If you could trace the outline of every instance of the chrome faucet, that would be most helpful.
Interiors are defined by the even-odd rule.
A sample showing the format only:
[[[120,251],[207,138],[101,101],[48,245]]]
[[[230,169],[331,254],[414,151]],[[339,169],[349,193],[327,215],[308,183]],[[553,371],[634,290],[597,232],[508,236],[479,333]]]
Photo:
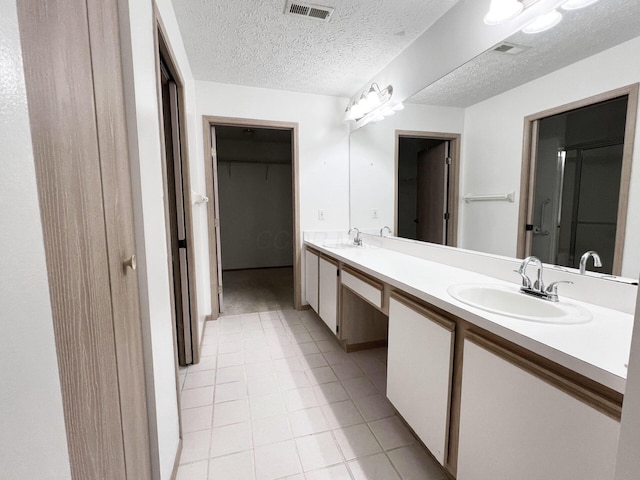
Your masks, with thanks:
[[[599,255],[596,251],[586,251],[582,256],[579,265],[579,270],[581,275],[585,275],[586,271],[586,267],[589,257],[593,257],[593,263],[596,268],[602,267],[601,259]]]
[[[360,233],[359,229],[355,228],[351,228],[348,232],[348,235],[351,235],[352,231],[356,231],[356,235],[354,239],[353,244],[357,246],[362,246],[362,240],[360,237]]]
[[[385,226],[380,229],[380,236],[383,237],[384,235],[384,230],[386,229],[391,236],[392,232],[390,228],[391,227],[386,226]]]
[[[569,281],[559,281],[551,283],[548,287],[545,288],[542,275],[543,275],[543,265],[539,258],[534,256],[530,256],[524,259],[519,269],[515,271],[517,273],[521,276],[522,280],[521,292],[539,298],[554,302],[558,302],[557,286],[562,283],[574,283]],[[532,284],[531,280],[526,274],[527,266],[531,263],[538,265],[537,277],[536,281]]]

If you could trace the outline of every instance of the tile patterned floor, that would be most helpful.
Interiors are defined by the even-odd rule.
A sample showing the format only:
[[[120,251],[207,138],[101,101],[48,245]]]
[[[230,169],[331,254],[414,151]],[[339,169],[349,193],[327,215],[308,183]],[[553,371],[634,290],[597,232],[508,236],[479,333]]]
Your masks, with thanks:
[[[444,475],[400,420],[384,394],[386,387],[386,349],[378,349],[346,354],[319,318],[312,311],[282,310],[222,317],[217,321],[207,323],[201,363],[179,371],[182,389],[183,449],[177,480],[444,480]]]

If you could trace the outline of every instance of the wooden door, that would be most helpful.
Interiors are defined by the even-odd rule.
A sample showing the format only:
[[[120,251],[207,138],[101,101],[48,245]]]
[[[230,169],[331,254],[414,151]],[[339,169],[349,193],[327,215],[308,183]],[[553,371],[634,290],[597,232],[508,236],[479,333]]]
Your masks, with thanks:
[[[211,157],[212,167],[213,189],[214,196],[213,200],[214,216],[216,262],[217,266],[217,282],[218,305],[220,313],[224,311],[222,277],[223,274],[222,269],[221,244],[220,227],[220,209],[219,200],[218,177],[218,167],[216,143],[216,136],[215,127],[211,125]]]
[[[447,244],[447,236],[448,167],[447,163],[448,151],[448,142],[444,141],[438,145],[418,153],[417,200],[417,240],[440,244]]]
[[[18,3],[18,7],[32,135],[62,394],[72,475],[74,479],[148,479],[151,475],[148,427],[135,256],[132,207],[116,0],[25,0]]]

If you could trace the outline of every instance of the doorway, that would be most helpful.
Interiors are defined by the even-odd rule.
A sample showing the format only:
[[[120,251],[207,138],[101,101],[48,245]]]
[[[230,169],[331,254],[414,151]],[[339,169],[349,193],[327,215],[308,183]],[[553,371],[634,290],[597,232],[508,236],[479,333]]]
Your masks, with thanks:
[[[531,154],[533,161],[528,173],[529,193],[527,200],[528,217],[524,229],[526,242],[524,255],[535,255],[544,262],[578,269],[582,254],[591,250],[597,251],[602,262],[600,273],[619,274],[621,268],[624,227],[626,216],[630,166],[624,161],[629,139],[627,135],[629,117],[636,109],[628,93],[596,98],[579,105],[539,117],[533,122]]]
[[[160,95],[162,138],[164,165],[165,216],[167,225],[167,245],[170,263],[170,279],[178,362],[180,366],[184,366],[197,363],[199,359],[197,315],[195,293],[195,277],[194,267],[191,210],[189,200],[190,185],[188,161],[185,142],[185,130],[183,122],[184,113],[182,82],[161,31],[158,29],[158,68]]]
[[[457,229],[457,156],[459,145],[459,134],[433,134],[426,132],[404,132],[396,131],[396,183],[395,233],[399,237],[445,245],[455,245]]]
[[[264,122],[205,120],[211,154],[209,161],[211,175],[207,174],[207,188],[211,187],[213,226],[210,237],[215,247],[215,255],[210,254],[212,262],[212,278],[216,280],[217,289],[211,295],[217,299],[216,314],[232,315],[264,311],[300,308],[298,215],[296,125]]]

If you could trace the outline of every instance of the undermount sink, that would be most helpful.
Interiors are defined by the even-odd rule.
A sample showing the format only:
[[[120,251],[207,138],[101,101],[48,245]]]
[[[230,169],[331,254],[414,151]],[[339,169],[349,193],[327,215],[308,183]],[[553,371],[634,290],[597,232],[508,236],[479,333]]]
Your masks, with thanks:
[[[447,291],[450,296],[466,304],[486,311],[524,320],[544,323],[569,325],[586,323],[592,320],[592,314],[582,307],[565,301],[553,302],[529,296],[520,292],[517,287],[510,288],[505,286],[497,285],[469,284],[460,284],[449,287]]]

